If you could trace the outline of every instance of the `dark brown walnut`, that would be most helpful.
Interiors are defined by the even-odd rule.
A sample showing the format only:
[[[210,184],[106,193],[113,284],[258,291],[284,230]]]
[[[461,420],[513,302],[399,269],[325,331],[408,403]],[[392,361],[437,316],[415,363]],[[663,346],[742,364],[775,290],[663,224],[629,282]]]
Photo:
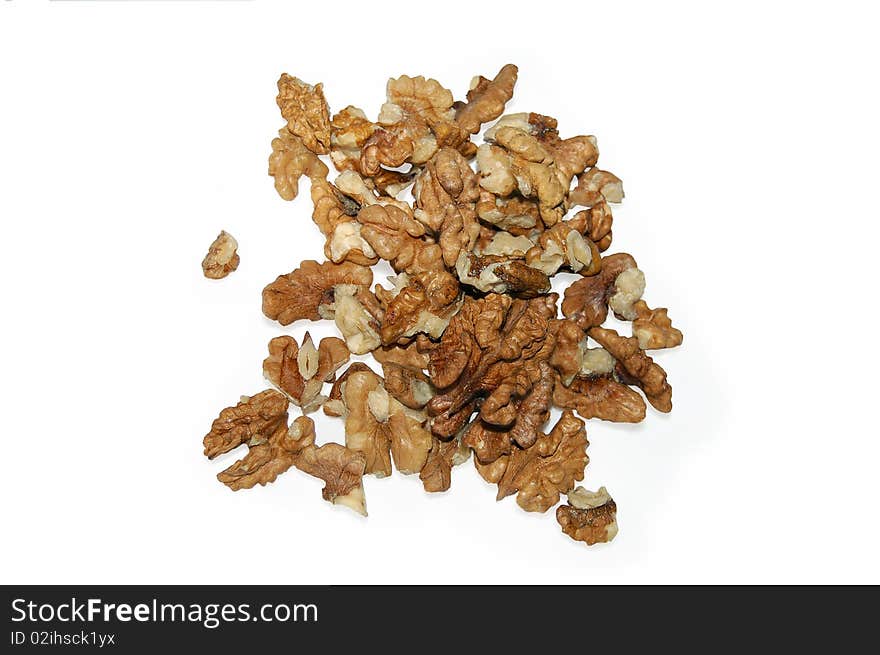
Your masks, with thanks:
[[[529,300],[516,299],[496,294],[490,294],[480,299],[466,298],[461,310],[452,320],[444,333],[439,346],[430,352],[429,375],[441,393],[429,402],[427,408],[433,417],[432,432],[443,439],[457,433],[468,421],[479,399],[490,396],[504,380],[531,380],[533,384],[540,378],[541,363],[549,359],[555,341],[549,331],[549,322],[556,314],[556,293]]]
[[[285,275],[280,276],[263,290],[263,314],[285,326],[299,319],[320,320],[321,316],[318,311],[320,305],[333,303],[333,287],[342,284],[357,285],[367,287],[372,283],[372,273],[369,268],[348,262],[337,264],[330,262],[319,263],[313,260],[306,260],[301,263],[300,267]]]
[[[618,371],[630,377],[641,388],[648,400],[655,409],[662,412],[670,412],[672,408],[672,389],[668,383],[665,371],[649,356],[639,347],[638,340],[634,337],[623,337],[614,330],[596,327],[589,330],[589,335],[610,353],[618,362]]]
[[[574,487],[575,482],[583,479],[585,468],[589,460],[586,451],[588,444],[584,423],[567,409],[553,428],[547,435],[543,435],[528,449],[515,448],[490,470],[490,477],[498,477],[498,500],[516,493],[518,505],[527,511],[544,512],[557,503],[561,493],[566,493]]]
[[[559,408],[575,410],[583,419],[595,418],[615,422],[635,423],[644,420],[646,408],[644,401],[638,393],[627,386],[607,376],[587,378],[574,378],[568,387],[559,380],[555,383],[553,395],[553,404]]]
[[[679,346],[683,341],[683,336],[681,331],[673,327],[666,308],[651,309],[643,300],[639,300],[633,305],[636,316],[632,326],[633,336],[637,338],[640,346],[643,350],[669,348]]]
[[[618,276],[625,270],[637,268],[635,260],[629,255],[625,253],[620,253],[601,258],[601,268],[598,274],[578,280],[566,289],[562,305],[562,312],[566,317],[575,321],[579,327],[585,330],[601,325],[606,320],[608,312],[608,301],[615,289],[615,282]]]
[[[237,269],[241,259],[237,253],[238,242],[226,231],[221,231],[217,238],[213,241],[202,263],[203,275],[210,279],[221,279]]]
[[[457,280],[447,272],[439,270],[408,275],[403,272],[396,280],[395,289],[389,291],[377,286],[376,293],[385,310],[381,323],[380,334],[383,345],[393,344],[403,337],[410,337],[421,332],[435,338],[440,337],[461,303],[461,292]]]
[[[480,409],[480,416],[482,420],[496,426],[510,426],[509,435],[511,440],[523,448],[528,448],[537,440],[541,429],[548,420],[552,397],[555,376],[552,369],[546,361],[539,361],[537,367],[527,367],[517,368],[513,375],[503,380],[484,401]],[[537,380],[532,376],[537,371]]]
[[[556,518],[561,527],[563,532],[575,540],[582,541],[588,545],[609,542],[616,536],[618,529],[616,518],[616,504],[603,486],[596,492],[590,492],[580,486],[568,495],[569,503],[556,508]]]
[[[286,424],[287,418],[288,400],[284,395],[273,390],[265,390],[251,397],[243,396],[237,405],[223,409],[213,423],[210,432],[203,438],[204,454],[211,459],[219,455],[230,451],[244,443],[266,440],[281,425]]]
[[[475,78],[467,95],[467,103],[460,106],[456,109],[455,121],[462,129],[471,134],[476,134],[483,124],[496,119],[503,113],[506,103],[511,99],[517,79],[518,68],[514,65],[506,64],[491,81],[481,76]]]
[[[263,362],[263,373],[265,378],[274,386],[299,403],[305,388],[305,380],[298,365],[299,345],[293,337],[287,336],[282,336],[271,339],[268,345],[269,355]]]
[[[324,97],[322,84],[310,85],[295,77],[291,77],[285,73],[280,78],[277,85],[279,92],[276,100],[283,118],[287,121],[287,129],[302,140],[308,149],[317,154],[328,154],[331,143],[331,131],[328,105]]]

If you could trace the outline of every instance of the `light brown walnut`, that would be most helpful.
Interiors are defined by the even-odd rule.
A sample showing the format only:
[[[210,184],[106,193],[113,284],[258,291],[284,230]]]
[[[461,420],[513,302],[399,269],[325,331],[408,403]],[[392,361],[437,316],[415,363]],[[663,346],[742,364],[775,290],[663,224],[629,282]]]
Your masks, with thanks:
[[[569,194],[570,204],[591,207],[600,202],[620,203],[623,199],[624,193],[621,179],[609,172],[594,167],[579,176],[577,185]]]
[[[284,200],[293,200],[299,194],[299,179],[303,176],[307,176],[313,181],[323,179],[329,174],[329,169],[315,154],[304,145],[301,139],[290,132],[286,127],[279,131],[279,136],[272,140],[271,144],[272,150],[268,162],[268,174],[273,177],[276,190]]]
[[[648,400],[655,409],[665,413],[672,410],[672,389],[668,383],[665,371],[648,356],[639,346],[638,340],[634,337],[624,337],[611,329],[596,327],[589,330],[589,336],[594,339],[602,346],[618,361],[619,373],[623,372],[633,380],[642,390]]]
[[[287,419],[288,399],[282,394],[273,390],[265,390],[251,397],[242,396],[240,402],[234,406],[223,409],[213,423],[210,432],[203,438],[204,454],[210,459],[232,450],[245,443],[266,441],[280,426],[286,425]]]
[[[517,79],[518,69],[514,64],[506,64],[491,81],[481,76],[475,77],[471,84],[471,88],[467,94],[467,103],[461,106],[456,110],[455,121],[462,129],[471,134],[476,134],[480,129],[482,125],[497,118],[503,113],[506,103],[511,99]]]
[[[633,304],[636,317],[632,325],[633,336],[637,338],[640,346],[643,350],[671,348],[681,345],[683,341],[683,336],[681,331],[673,327],[671,321],[668,317],[666,308],[650,309],[642,299]]]
[[[457,437],[445,442],[433,436],[431,449],[419,475],[425,491],[433,493],[447,491],[451,485],[451,476],[452,468],[466,461],[470,455],[470,451]]]
[[[442,252],[439,245],[421,239],[425,232],[424,226],[413,218],[411,214],[394,205],[383,205],[375,204],[362,209],[358,215],[358,220],[362,225],[361,234],[380,257],[390,262],[395,271],[413,274],[429,271],[443,270]]]
[[[237,269],[240,259],[237,250],[238,244],[234,237],[222,230],[217,238],[213,241],[206,256],[202,262],[202,267],[204,276],[211,279],[221,279]]]
[[[499,480],[497,500],[516,493],[518,505],[527,511],[544,512],[557,503],[561,494],[573,489],[575,482],[583,479],[585,468],[589,460],[586,451],[588,444],[584,423],[567,409],[550,432],[542,436],[528,449],[514,448],[509,455],[504,456],[503,463],[489,469],[488,475],[496,478],[503,467]]]
[[[287,128],[290,133],[299,137],[308,149],[317,154],[328,154],[331,143],[331,130],[328,105],[324,97],[322,84],[310,85],[295,77],[285,74],[281,75],[277,85],[279,93],[276,99],[283,118],[287,121]]]
[[[290,273],[280,276],[272,283],[265,287],[262,293],[262,310],[267,317],[285,325],[301,319],[320,320],[319,306],[334,302],[334,287],[338,285],[354,285],[368,287],[372,282],[372,272],[366,267],[347,262],[336,264],[329,262],[319,263],[313,260],[304,260],[299,267]]]

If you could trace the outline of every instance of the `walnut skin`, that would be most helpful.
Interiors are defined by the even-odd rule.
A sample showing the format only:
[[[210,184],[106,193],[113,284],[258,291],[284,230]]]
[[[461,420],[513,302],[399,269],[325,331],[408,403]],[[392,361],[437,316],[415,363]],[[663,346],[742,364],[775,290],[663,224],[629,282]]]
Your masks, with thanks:
[[[211,279],[221,279],[237,269],[240,259],[236,251],[238,246],[237,241],[225,231],[221,231],[217,238],[213,241],[206,256],[202,262],[202,267],[204,276]]]
[[[263,312],[267,317],[285,325],[301,319],[318,320],[322,318],[318,310],[319,306],[333,302],[333,288],[340,284],[358,285],[368,287],[372,281],[372,273],[369,268],[350,263],[335,264],[331,262],[319,263],[313,260],[306,260],[301,263],[300,267],[285,275],[280,276],[263,290]]]
[[[563,532],[575,540],[582,541],[588,545],[608,542],[614,539],[618,531],[616,516],[616,504],[603,486],[596,492],[589,492],[582,487],[578,487],[568,495],[569,504],[561,505],[556,509],[556,518],[561,527]]]
[[[265,390],[251,397],[243,396],[238,404],[224,409],[213,423],[210,432],[203,438],[204,454],[210,459],[234,449],[244,443],[266,441],[279,426],[286,425],[288,401],[284,395],[272,390]]]

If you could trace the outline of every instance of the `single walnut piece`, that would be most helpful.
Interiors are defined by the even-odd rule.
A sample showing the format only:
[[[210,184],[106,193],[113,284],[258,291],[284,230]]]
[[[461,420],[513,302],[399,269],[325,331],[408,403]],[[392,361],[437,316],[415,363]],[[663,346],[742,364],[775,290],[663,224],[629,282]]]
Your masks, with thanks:
[[[267,317],[285,325],[301,319],[318,320],[322,318],[318,307],[334,302],[334,288],[338,285],[354,285],[368,287],[372,282],[372,273],[369,268],[350,263],[335,264],[331,262],[319,263],[313,260],[306,260],[301,263],[300,267],[285,275],[280,276],[272,283],[265,287],[262,293],[262,310]]]
[[[596,327],[589,330],[589,335],[607,350],[618,362],[619,368],[641,388],[649,402],[659,411],[668,413],[672,408],[672,390],[667,381],[665,371],[649,356],[639,347],[638,340],[634,337],[623,337],[614,330]]]
[[[568,196],[571,204],[591,207],[600,202],[620,203],[623,199],[624,193],[621,180],[610,172],[593,167],[578,178],[578,183]]]
[[[420,370],[416,370],[394,363],[384,363],[382,366],[386,389],[391,396],[407,407],[414,409],[422,409],[432,397],[436,395],[436,391],[428,376]]]
[[[202,262],[202,267],[204,276],[211,279],[221,279],[237,269],[241,259],[237,253],[238,242],[226,231],[221,231],[217,238],[213,241],[206,256]]]
[[[597,275],[586,277],[573,283],[565,292],[562,307],[563,315],[573,320],[584,330],[601,325],[607,318],[609,299],[617,293],[616,282],[619,276],[629,270],[636,269],[636,261],[625,252],[602,258],[600,271]],[[633,294],[626,293],[621,296],[618,306],[625,307],[624,298],[634,298]]]
[[[310,150],[305,146],[300,138],[284,128],[279,131],[279,136],[271,141],[272,152],[269,158],[268,174],[274,178],[276,191],[285,200],[291,201],[298,195],[300,178],[305,175],[314,181],[325,178],[329,173],[327,166]]]
[[[481,76],[475,77],[472,81],[467,96],[467,103],[460,106],[456,112],[455,121],[462,129],[471,134],[476,134],[483,124],[491,121],[497,118],[503,113],[506,103],[511,99],[517,79],[518,69],[514,64],[506,64],[491,81]]]
[[[639,345],[642,350],[669,348],[679,346],[683,341],[683,336],[681,331],[673,327],[671,321],[668,317],[666,308],[650,309],[643,300],[639,300],[633,306],[635,317],[633,321],[633,336],[638,339]]]
[[[614,422],[637,423],[645,418],[646,407],[644,401],[638,393],[627,386],[609,377],[595,377],[593,378],[576,378],[567,386],[557,381],[553,393],[553,404],[560,408],[575,410],[584,419],[596,418]]]
[[[586,228],[585,222],[572,220],[558,223],[551,228],[541,233],[537,245],[528,251],[525,258],[528,265],[540,270],[548,276],[553,276],[563,265],[573,272],[587,276],[594,275],[600,270],[601,260],[598,247],[592,240],[583,236],[582,230]]]
[[[445,442],[433,436],[431,449],[419,475],[425,491],[433,493],[447,491],[451,485],[451,474],[452,468],[467,461],[470,455],[470,449],[463,445],[457,437]]]
[[[598,492],[590,492],[580,486],[568,494],[568,504],[559,506],[556,511],[556,517],[564,533],[576,540],[584,542],[588,545],[609,542],[618,534],[618,527],[616,519],[616,505],[603,485]]]
[[[541,436],[529,449],[512,449],[511,454],[503,457],[503,464],[495,465],[490,474],[496,478],[500,472],[497,500],[517,492],[517,504],[527,511],[545,512],[559,501],[559,495],[573,489],[575,481],[583,480],[585,468],[589,460],[586,451],[588,444],[584,423],[567,409],[549,434]]]
[[[295,77],[291,77],[285,73],[280,78],[277,85],[279,92],[276,100],[283,118],[287,121],[287,128],[290,133],[299,137],[307,148],[317,154],[328,154],[331,143],[331,131],[328,105],[324,97],[322,84],[310,85]]]
[[[266,441],[279,426],[286,425],[287,419],[288,400],[284,395],[272,390],[265,390],[252,397],[242,396],[239,404],[224,409],[213,423],[210,432],[203,438],[204,454],[210,459],[232,450],[245,443]]]
[[[348,360],[349,352],[343,341],[332,336],[322,339],[317,349],[307,331],[300,348],[294,338],[289,336],[276,337],[269,342],[269,356],[263,361],[263,373],[267,380],[282,392],[306,414],[318,409],[325,399],[321,394],[324,382],[331,381],[335,376],[335,371]]]

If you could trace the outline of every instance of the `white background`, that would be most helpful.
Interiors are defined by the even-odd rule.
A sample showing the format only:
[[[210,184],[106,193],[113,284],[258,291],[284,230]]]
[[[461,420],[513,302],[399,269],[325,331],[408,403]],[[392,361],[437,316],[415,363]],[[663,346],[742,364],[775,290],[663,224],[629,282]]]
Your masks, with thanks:
[[[0,3],[0,189],[3,377],[0,575],[2,583],[880,582],[878,562],[877,297],[878,176],[877,17],[866,3],[668,3],[332,2],[11,2]],[[333,111],[353,102],[375,116],[390,75],[434,76],[462,97],[473,74],[491,75],[508,60],[521,68],[512,109],[556,115],[564,135],[597,134],[603,166],[623,177],[627,199],[615,212],[613,249],[631,252],[648,275],[647,301],[665,307],[685,335],[685,347],[657,355],[673,383],[675,410],[630,427],[592,421],[586,487],[607,486],[619,505],[620,535],[612,544],[589,549],[563,536],[552,515],[528,515],[477,476],[470,462],[455,470],[451,492],[430,496],[414,478],[367,479],[368,520],[320,500],[321,481],[292,470],[267,487],[232,493],[213,477],[235,458],[203,459],[201,439],[220,409],[264,387],[260,365],[272,335],[330,334],[328,326],[272,323],[260,314],[261,287],[305,258],[320,258],[322,241],[310,218],[308,186],[293,204],[279,199],[266,172],[269,141],[280,126],[274,82],[283,70],[324,86]],[[203,279],[199,261],[221,228],[239,238],[241,267],[223,282]],[[342,440],[342,423],[321,418],[319,441]]]

